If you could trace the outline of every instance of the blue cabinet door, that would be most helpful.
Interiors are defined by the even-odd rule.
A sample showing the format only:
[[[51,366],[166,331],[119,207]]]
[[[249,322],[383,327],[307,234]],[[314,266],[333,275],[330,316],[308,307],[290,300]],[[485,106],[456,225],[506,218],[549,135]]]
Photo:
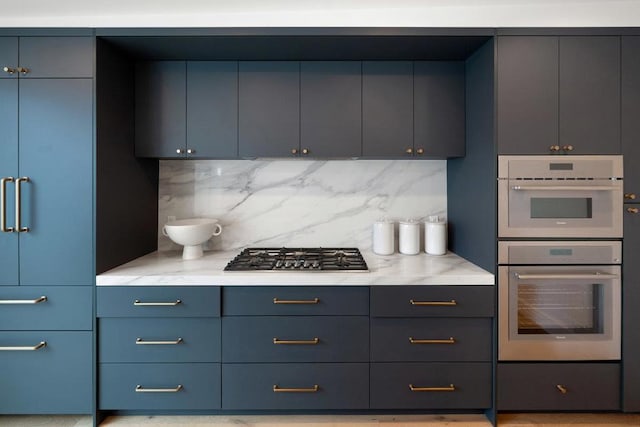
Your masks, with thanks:
[[[0,178],[17,177],[18,155],[18,80],[0,79]],[[18,285],[18,237],[16,233],[0,231],[0,285]],[[6,203],[5,210],[7,227],[14,227],[14,182],[6,182]],[[2,66],[2,44],[4,40],[0,37],[0,66]]]
[[[20,57],[20,67],[27,68],[28,72],[19,74],[21,78],[63,78],[67,77],[88,78],[93,78],[94,48],[94,41],[92,37],[21,37],[19,41]]]
[[[17,78],[18,73],[14,71],[18,64],[18,37],[0,37],[0,79],[7,78]],[[8,70],[4,71],[5,66]]]
[[[92,285],[93,259],[92,253],[93,241],[92,225],[93,211],[92,195],[93,135],[93,124],[92,79],[22,79],[20,83],[19,118],[20,151],[19,172],[21,176],[29,177],[30,181],[22,184],[22,227],[29,227],[30,232],[20,233],[20,281],[22,285]]]

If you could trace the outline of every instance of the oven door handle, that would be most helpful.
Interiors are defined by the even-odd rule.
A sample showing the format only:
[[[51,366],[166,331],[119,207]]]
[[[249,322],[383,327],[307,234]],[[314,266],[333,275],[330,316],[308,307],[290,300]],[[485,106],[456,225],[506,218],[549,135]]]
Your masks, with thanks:
[[[617,274],[601,273],[597,273],[575,274],[526,274],[514,273],[515,277],[519,279],[526,280],[532,279],[567,280],[590,279],[618,279],[620,276]]]
[[[568,185],[562,186],[558,185],[554,186],[530,185],[513,185],[511,188],[516,191],[613,191],[621,189],[615,186],[595,186],[591,185],[587,186],[581,185],[570,186]]]

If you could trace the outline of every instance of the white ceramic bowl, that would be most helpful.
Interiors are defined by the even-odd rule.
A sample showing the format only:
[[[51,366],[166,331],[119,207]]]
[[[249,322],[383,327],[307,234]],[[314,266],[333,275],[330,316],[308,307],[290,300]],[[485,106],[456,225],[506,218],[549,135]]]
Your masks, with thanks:
[[[217,236],[221,234],[222,228],[217,219],[199,218],[185,219],[168,222],[162,229],[163,234],[168,237],[174,242],[184,246],[182,259],[188,260],[199,258],[203,256],[202,244],[208,240],[213,236]]]

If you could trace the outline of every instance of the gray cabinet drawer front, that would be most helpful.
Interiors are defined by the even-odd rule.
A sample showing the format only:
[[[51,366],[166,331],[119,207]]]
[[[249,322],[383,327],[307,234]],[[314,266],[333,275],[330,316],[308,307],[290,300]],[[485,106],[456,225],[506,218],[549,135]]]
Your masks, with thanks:
[[[332,364],[334,363],[302,364],[223,364],[222,373],[224,393],[222,403],[222,409],[243,410],[263,410],[268,409],[287,410],[332,409],[368,409],[369,397],[368,364],[362,363]],[[274,392],[274,385],[281,388],[313,390],[314,385],[318,386],[317,392]]]
[[[220,409],[221,390],[220,388],[221,378],[220,364],[215,363],[181,364],[150,364],[99,364],[99,409],[108,410],[183,410]],[[136,386],[141,386],[144,390],[153,389],[168,390],[167,392],[136,392]],[[177,390],[178,386],[183,386],[180,390],[174,392],[169,390]]]
[[[369,319],[365,317],[239,317],[223,318],[222,327],[222,356],[224,362],[365,362],[369,360]],[[274,338],[289,341],[312,341],[318,337],[318,344],[274,344]]]
[[[126,286],[122,287],[97,287],[97,317],[220,317],[220,288],[215,286],[197,287],[178,286],[140,287]],[[176,305],[134,305],[135,300],[143,304],[174,304]]]
[[[55,332],[51,331],[33,332],[13,332],[0,332],[0,347],[32,347],[43,341],[47,345],[34,351],[0,351],[0,414],[87,414],[92,412],[92,332]]]
[[[371,409],[478,409],[491,407],[491,400],[492,368],[491,363],[371,363]],[[454,391],[437,390],[425,391],[414,391],[410,390],[410,384],[418,388],[447,388],[453,385]]]
[[[104,318],[99,320],[99,359],[101,363],[108,362],[220,362],[220,318],[172,318],[168,319],[156,318],[133,319],[129,318]],[[138,344],[137,338],[141,340]]]
[[[369,296],[367,287],[296,287],[224,287],[223,292],[223,310],[225,316],[242,315],[346,315],[369,315]],[[274,303],[275,298],[279,303]]]
[[[371,290],[371,317],[494,317],[494,298],[495,288],[491,286],[373,286]]]
[[[378,362],[405,361],[492,361],[492,320],[488,318],[459,318],[409,319],[373,318],[371,322],[371,360]]]
[[[92,330],[93,307],[92,287],[66,286],[36,287],[12,286],[10,287],[0,287],[0,316],[0,328],[8,330]],[[25,303],[40,300],[43,295],[47,299],[36,303]]]
[[[620,369],[618,363],[572,363],[568,364],[552,363],[515,363],[513,364],[499,364],[497,372],[497,409],[502,410],[574,410],[579,411],[602,410],[620,410]],[[559,386],[565,389],[567,393],[562,393]]]

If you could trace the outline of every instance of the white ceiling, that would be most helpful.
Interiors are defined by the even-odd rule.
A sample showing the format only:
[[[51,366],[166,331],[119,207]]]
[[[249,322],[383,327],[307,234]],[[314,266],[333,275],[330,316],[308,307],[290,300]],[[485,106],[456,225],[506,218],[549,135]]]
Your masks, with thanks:
[[[640,26],[640,0],[263,0],[0,0],[0,27],[93,27],[166,26],[170,27],[291,26],[407,26],[430,27],[498,27],[521,26]]]

